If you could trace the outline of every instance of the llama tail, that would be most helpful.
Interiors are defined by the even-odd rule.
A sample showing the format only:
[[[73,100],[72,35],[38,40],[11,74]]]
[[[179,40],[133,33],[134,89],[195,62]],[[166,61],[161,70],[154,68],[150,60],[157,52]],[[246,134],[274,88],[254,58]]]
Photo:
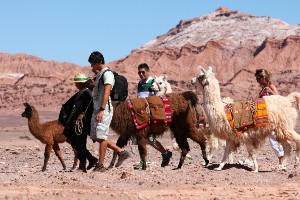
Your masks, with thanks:
[[[293,92],[291,93],[287,96],[291,102],[292,103],[295,105],[296,105],[296,107],[299,111],[300,109],[300,93],[298,92]]]

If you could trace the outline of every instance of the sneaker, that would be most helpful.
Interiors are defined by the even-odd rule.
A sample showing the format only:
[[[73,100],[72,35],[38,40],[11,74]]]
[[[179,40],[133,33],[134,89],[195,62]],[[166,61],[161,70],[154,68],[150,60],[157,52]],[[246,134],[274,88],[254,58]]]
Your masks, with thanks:
[[[104,165],[97,162],[95,165],[94,169],[92,170],[95,172],[105,172],[107,170],[104,166]]]
[[[115,166],[116,167],[117,167],[121,166],[124,161],[130,157],[130,155],[128,151],[124,150],[124,151],[118,153],[118,160]]]
[[[143,167],[143,161],[141,160],[138,164],[134,165],[134,169],[137,170],[144,168]],[[146,163],[146,167],[148,167],[149,166],[147,162]]]
[[[86,169],[89,170],[94,167],[95,167],[95,166],[98,161],[96,158],[93,158],[93,160],[89,161],[89,163]]]
[[[287,172],[287,170],[286,166],[282,165],[279,165],[278,167],[278,171]]]
[[[171,153],[168,149],[166,152],[162,154],[163,159],[161,165],[161,167],[164,167],[168,165],[171,157],[172,157],[172,151]]]

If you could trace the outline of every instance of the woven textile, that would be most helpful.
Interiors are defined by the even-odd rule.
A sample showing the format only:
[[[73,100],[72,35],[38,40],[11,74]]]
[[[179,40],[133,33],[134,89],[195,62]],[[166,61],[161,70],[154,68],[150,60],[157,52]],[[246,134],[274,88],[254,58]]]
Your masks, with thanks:
[[[226,104],[225,109],[226,115],[230,125],[237,133],[239,135],[246,131],[249,128],[264,126],[268,126],[268,114],[266,104],[263,98],[258,98],[260,99],[256,99],[253,101],[247,101],[235,102],[231,104]]]
[[[172,111],[169,100],[165,97],[152,96],[145,98],[138,98],[128,99],[128,106],[132,117],[136,127],[136,129],[141,129],[147,126],[151,123],[167,123],[172,121],[171,117],[172,113]]]

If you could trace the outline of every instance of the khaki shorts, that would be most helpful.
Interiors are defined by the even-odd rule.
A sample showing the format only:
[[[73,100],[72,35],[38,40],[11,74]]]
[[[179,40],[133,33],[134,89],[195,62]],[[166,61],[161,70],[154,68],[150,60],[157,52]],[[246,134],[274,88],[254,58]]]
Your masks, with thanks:
[[[104,115],[102,121],[98,123],[96,120],[96,117],[98,113],[98,111],[93,113],[92,119],[91,122],[91,129],[90,138],[94,140],[96,139],[100,139],[107,140],[108,138],[108,136],[110,124],[112,120],[113,115],[113,111],[111,109],[110,113],[108,109],[107,109],[105,110],[104,111]]]

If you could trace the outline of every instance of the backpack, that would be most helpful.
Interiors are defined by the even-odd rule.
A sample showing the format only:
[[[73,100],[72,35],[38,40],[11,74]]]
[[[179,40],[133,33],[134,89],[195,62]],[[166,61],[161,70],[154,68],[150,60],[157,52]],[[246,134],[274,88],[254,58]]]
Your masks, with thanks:
[[[109,69],[108,69],[104,71],[100,78],[100,79],[103,85],[104,83],[103,76],[106,71],[110,71],[113,72],[115,81],[115,83],[111,91],[111,92],[110,96],[112,101],[123,101],[127,98],[128,94],[128,82],[126,78],[122,75],[118,74],[118,73],[113,71]]]

